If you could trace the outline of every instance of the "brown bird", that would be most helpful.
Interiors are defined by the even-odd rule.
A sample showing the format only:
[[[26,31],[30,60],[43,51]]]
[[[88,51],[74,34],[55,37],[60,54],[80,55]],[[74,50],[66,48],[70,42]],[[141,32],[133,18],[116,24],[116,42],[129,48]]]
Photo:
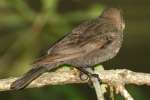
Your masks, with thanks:
[[[101,15],[95,19],[90,20],[84,22],[74,29],[68,34],[61,39],[53,45],[52,45],[48,51],[47,55],[36,61],[33,65],[34,67],[22,76],[22,77],[11,84],[11,89],[15,89],[16,90],[24,88],[29,84],[35,79],[45,72],[50,71],[53,69],[57,68],[61,65],[65,64],[69,64],[75,66],[79,69],[87,74],[91,74],[92,73],[87,70],[87,68],[92,68],[93,65],[101,63],[110,59],[114,57],[118,52],[122,44],[123,38],[123,31],[125,27],[125,24],[120,10],[116,8],[108,8],[103,11]]]

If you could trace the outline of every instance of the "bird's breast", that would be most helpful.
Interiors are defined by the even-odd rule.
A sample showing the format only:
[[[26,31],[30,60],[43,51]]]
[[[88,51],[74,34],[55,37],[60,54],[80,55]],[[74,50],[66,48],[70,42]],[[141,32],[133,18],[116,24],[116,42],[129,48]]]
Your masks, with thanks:
[[[94,50],[87,54],[81,57],[78,57],[78,58],[67,61],[66,63],[72,64],[72,65],[81,67],[92,66],[96,64],[98,64],[106,61],[111,59],[116,56],[116,55],[119,51],[121,46],[122,40],[123,39],[118,38],[116,39],[115,39],[111,42],[105,46],[101,48]]]
[[[83,58],[85,64],[86,62],[86,64],[91,66],[96,64],[104,62],[111,59],[116,56],[119,51],[121,47],[122,40],[118,38],[116,39],[115,39],[111,42],[105,46],[96,50],[93,51],[84,57]]]

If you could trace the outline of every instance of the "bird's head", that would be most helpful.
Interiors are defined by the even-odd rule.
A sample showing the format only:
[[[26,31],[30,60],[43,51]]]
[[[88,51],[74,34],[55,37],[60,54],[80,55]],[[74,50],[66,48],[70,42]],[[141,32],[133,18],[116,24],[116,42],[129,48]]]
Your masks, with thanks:
[[[110,19],[114,25],[115,24],[118,28],[118,29],[123,31],[125,27],[125,23],[123,19],[122,10],[121,9],[113,8],[109,8],[105,9],[102,13],[100,17]]]

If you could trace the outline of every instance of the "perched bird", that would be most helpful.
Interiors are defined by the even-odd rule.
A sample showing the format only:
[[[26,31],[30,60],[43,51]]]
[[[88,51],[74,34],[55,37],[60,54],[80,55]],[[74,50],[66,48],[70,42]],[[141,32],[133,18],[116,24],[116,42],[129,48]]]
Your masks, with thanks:
[[[53,45],[52,45],[48,51],[47,55],[46,55],[33,63],[34,67],[22,76],[22,77],[11,84],[11,89],[18,90],[24,88],[29,84],[35,79],[45,72],[50,71],[53,69],[57,68],[61,65],[65,64],[69,64],[75,66],[79,69],[87,74],[91,74],[90,73],[87,69],[88,68],[92,68],[93,65],[101,63],[110,59],[114,57],[118,52],[122,44],[123,38],[123,31],[125,27],[125,24],[120,10],[116,8],[108,8],[103,11],[101,15],[94,19],[87,21],[84,22],[74,29],[68,34],[58,41]]]

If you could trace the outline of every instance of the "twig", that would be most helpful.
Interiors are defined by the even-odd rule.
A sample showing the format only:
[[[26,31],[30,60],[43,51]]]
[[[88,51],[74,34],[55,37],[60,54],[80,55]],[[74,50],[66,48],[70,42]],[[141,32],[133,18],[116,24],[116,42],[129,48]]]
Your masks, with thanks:
[[[123,85],[118,85],[118,91],[125,99],[126,100],[135,100],[133,98],[125,88]]]
[[[150,74],[148,73],[146,73],[134,72],[127,69],[118,69],[114,70],[106,70],[102,71],[99,73],[98,73],[101,79],[104,83],[110,84],[117,83],[124,84],[128,84],[143,85],[150,85]]]
[[[90,80],[92,80],[93,84],[94,87],[97,95],[97,100],[105,100],[104,97],[103,90],[102,92],[101,86],[98,79],[94,77]]]
[[[100,82],[100,80],[101,82],[100,77],[96,76],[91,76],[90,74],[90,81],[91,81],[93,85],[97,96],[97,100],[105,100],[104,97],[104,89],[102,89]],[[91,68],[86,68],[86,72],[87,71],[94,75],[97,75],[97,71],[98,72],[102,70],[104,70],[103,67],[104,66],[98,65],[100,66],[96,66],[94,69],[94,70]]]

